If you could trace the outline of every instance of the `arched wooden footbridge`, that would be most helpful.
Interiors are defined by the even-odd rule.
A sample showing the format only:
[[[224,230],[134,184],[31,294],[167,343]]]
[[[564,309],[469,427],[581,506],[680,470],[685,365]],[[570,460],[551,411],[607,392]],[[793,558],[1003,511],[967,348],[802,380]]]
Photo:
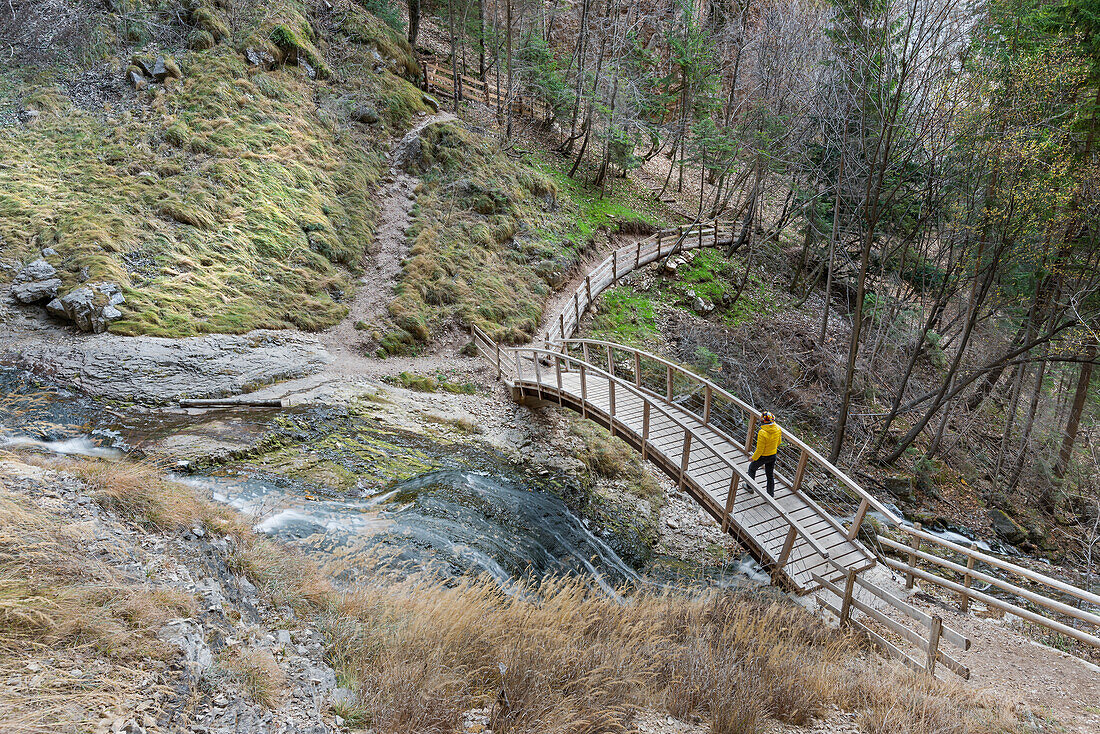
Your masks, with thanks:
[[[600,293],[630,271],[672,254],[729,242],[733,229],[714,223],[665,231],[616,250],[581,283],[556,318],[542,345],[504,349],[476,326],[473,333],[479,351],[510,386],[514,399],[529,405],[555,405],[571,409],[607,428],[660,468],[771,571],[774,581],[801,595],[821,586],[815,577],[837,582],[853,569],[857,573],[875,565],[875,556],[855,537],[868,509],[876,511],[893,524],[899,518],[787,429],[777,462],[775,498],[769,496],[747,472],[760,412],[708,380],[665,359],[634,348],[608,342],[571,338],[586,310]]]
[[[941,640],[966,651],[970,639],[944,625],[939,616],[917,609],[895,593],[876,585],[862,575],[879,561],[906,578],[909,589],[916,579],[958,597],[963,612],[973,600],[1090,646],[1100,647],[1100,595],[982,552],[932,535],[908,524],[786,428],[776,464],[776,493],[771,498],[747,471],[761,412],[707,379],[661,357],[625,345],[573,337],[584,314],[602,292],[634,269],[688,251],[733,242],[734,226],[713,222],[665,231],[618,249],[588,274],[549,323],[550,328],[538,345],[503,348],[475,325],[471,331],[479,353],[509,387],[515,400],[531,406],[553,405],[568,408],[604,426],[664,472],[770,571],[774,582],[800,595],[821,590],[816,602],[894,658],[915,669],[933,673],[937,663],[966,678],[970,670],[940,648]],[[858,533],[869,511],[908,542],[872,533],[874,551],[861,541]],[[904,640],[917,648],[916,657],[897,646]],[[983,591],[971,588],[974,580],[990,585]],[[883,613],[882,603],[899,614]],[[934,571],[918,569],[921,560]]]

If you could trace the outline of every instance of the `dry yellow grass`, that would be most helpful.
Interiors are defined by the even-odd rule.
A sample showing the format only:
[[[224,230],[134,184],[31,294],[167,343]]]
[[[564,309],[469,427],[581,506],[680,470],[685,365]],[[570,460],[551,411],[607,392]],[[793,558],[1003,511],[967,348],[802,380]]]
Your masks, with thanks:
[[[702,717],[716,734],[761,732],[769,719],[805,725],[830,704],[854,713],[867,734],[987,734],[1017,731],[1013,716],[961,683],[924,679],[872,655],[851,635],[828,628],[803,609],[780,599],[719,591],[698,599],[681,594],[634,593],[615,599],[590,589],[579,579],[550,579],[503,589],[487,577],[449,584],[421,579],[365,578],[353,591],[338,593],[310,560],[251,532],[247,523],[178,485],[165,481],[156,467],[76,461],[68,469],[95,484],[97,500],[146,525],[170,531],[197,522],[235,539],[232,565],[251,578],[274,604],[289,604],[325,632],[328,658],[344,683],[357,691],[356,702],[342,704],[338,713],[351,723],[381,732],[454,733],[467,709],[490,707],[493,732],[627,732],[637,711],[655,709],[683,718]],[[103,597],[76,595],[83,605],[90,599],[123,620],[88,637],[88,631],[12,607],[8,635],[0,641],[5,649],[28,644],[19,635],[31,635],[48,647],[69,639],[112,640],[112,631],[154,627],[168,600],[142,597],[135,613],[130,602],[102,606]],[[273,706],[284,687],[270,660],[240,656],[222,661],[256,700]],[[50,537],[48,521],[33,519],[40,510],[6,498],[0,505],[0,527],[21,537]],[[25,558],[9,543],[0,559],[13,565],[5,579],[45,573],[43,565],[62,573],[75,561],[40,550]],[[14,704],[0,695],[0,715]],[[33,595],[21,592],[22,604],[33,603]]]
[[[973,734],[1014,730],[1011,717],[962,686],[948,682],[925,681],[867,654],[854,637],[828,628],[804,610],[786,602],[724,592],[700,600],[678,595],[635,594],[621,601],[590,590],[579,580],[548,580],[503,591],[491,579],[477,579],[454,586],[424,581],[363,585],[322,618],[334,664],[344,678],[358,686],[359,702],[348,714],[380,732],[451,732],[468,708],[491,707],[493,731],[524,732],[628,731],[634,714],[645,707],[663,710],[681,718],[702,717],[716,733],[757,732],[771,718],[802,726],[831,704],[858,713],[864,729],[871,734],[953,732]]]
[[[221,666],[235,678],[252,700],[269,708],[275,707],[280,701],[285,693],[286,677],[270,651],[263,649],[252,649],[233,653],[221,660]]]

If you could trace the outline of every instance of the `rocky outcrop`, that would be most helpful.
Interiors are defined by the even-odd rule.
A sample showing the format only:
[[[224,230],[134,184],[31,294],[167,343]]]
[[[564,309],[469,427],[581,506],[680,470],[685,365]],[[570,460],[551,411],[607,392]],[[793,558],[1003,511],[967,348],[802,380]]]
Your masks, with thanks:
[[[61,279],[57,277],[57,270],[44,259],[38,259],[21,269],[14,279],[10,292],[17,301],[23,304],[30,304],[50,299],[55,298],[62,283]]]
[[[96,395],[119,397],[145,403],[168,403],[183,397],[222,397],[250,391],[262,385],[316,373],[331,360],[324,347],[312,337],[292,332],[256,331],[241,335],[212,335],[179,339],[152,337],[127,337],[106,333],[75,339],[44,317],[40,320],[22,320],[0,345],[0,357],[35,370],[42,370]]]
[[[109,324],[123,316],[116,306],[123,304],[125,299],[118,285],[114,283],[100,283],[89,286],[82,286],[47,304],[47,310],[54,316],[67,319],[83,331],[97,333],[105,332]]]

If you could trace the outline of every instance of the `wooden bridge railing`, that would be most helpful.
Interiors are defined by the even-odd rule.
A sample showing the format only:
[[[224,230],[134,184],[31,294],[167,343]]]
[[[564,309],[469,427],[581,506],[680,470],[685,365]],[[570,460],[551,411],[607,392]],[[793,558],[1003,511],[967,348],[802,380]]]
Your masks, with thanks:
[[[732,239],[733,224],[714,221],[662,230],[648,237],[616,249],[587,275],[553,323],[549,324],[545,339],[550,344],[569,338],[578,329],[581,317],[599,295],[625,274],[676,252],[720,245]],[[722,226],[727,227],[727,236],[722,235]]]
[[[1023,567],[979,550],[954,543],[923,531],[919,525],[914,527],[902,526],[897,529],[909,537],[910,545],[882,535],[877,536],[880,545],[901,555],[906,561],[888,557],[881,558],[891,568],[905,575],[907,588],[912,588],[915,578],[958,594],[960,611],[968,611],[971,599],[1100,649],[1100,595]],[[974,589],[973,582],[987,584],[986,591]],[[919,569],[922,562],[931,566],[931,571]],[[998,591],[1002,596],[993,596],[992,590]]]
[[[780,557],[772,558],[773,572],[783,568],[788,559],[795,536],[800,537],[823,558],[829,559],[829,553],[821,543],[758,485],[736,462],[731,460],[707,438],[684,421],[673,408],[644,390],[589,362],[580,360],[558,351],[533,347],[509,348],[515,369],[508,371],[516,376],[516,383],[520,390],[538,392],[540,398],[560,402],[563,390],[562,375],[571,372],[579,374],[582,401],[587,396],[589,380],[595,377],[607,383],[610,391],[609,412],[606,416],[612,435],[635,432],[617,419],[615,410],[616,396],[632,395],[642,401],[645,420],[640,438],[643,461],[650,454],[660,454],[669,463],[680,467],[678,480],[682,488],[690,479],[686,473],[693,453],[709,452],[709,458],[731,470],[733,492],[740,484],[757,493],[789,526],[788,540]],[[683,431],[679,450],[672,456],[650,442],[647,430],[651,415],[659,413]],[[728,528],[732,502],[727,502],[722,526]],[[485,334],[475,327],[475,338],[482,343],[491,342]],[[547,393],[544,389],[548,383],[557,387],[554,393]],[[582,404],[582,414],[591,409],[590,405]],[[502,361],[495,363],[503,370]]]
[[[946,642],[966,651],[971,645],[972,640],[944,624],[941,616],[928,614],[852,571],[848,571],[843,582],[838,584],[815,574],[814,578],[823,590],[836,599],[830,600],[824,593],[816,598],[817,604],[837,617],[841,626],[850,628],[868,640],[888,657],[898,660],[913,670],[934,676],[936,663],[940,663],[959,676],[969,680],[970,670],[941,649],[941,643]],[[914,657],[857,617],[857,611],[916,648],[920,652]],[[857,593],[861,591],[899,611],[908,619],[908,625],[880,611],[875,604],[862,601]]]
[[[900,553],[908,563],[877,553],[884,562],[907,577],[910,588],[914,577],[959,594],[961,609],[966,610],[971,598],[1086,644],[1100,647],[1100,596],[976,550],[955,544],[906,525],[897,515],[793,433],[785,429],[776,472],[832,525],[854,541],[868,512],[877,512],[887,526],[910,537],[911,546],[878,534],[879,547]],[[540,370],[540,353],[555,370],[566,364],[613,381],[617,389],[635,392],[646,400],[650,410],[675,407],[718,432],[750,449],[761,412],[708,380],[675,363],[634,348],[599,340],[572,339],[584,314],[601,293],[631,271],[674,253],[732,242],[735,226],[714,221],[668,229],[615,250],[584,278],[544,337],[549,349],[526,348],[526,358],[510,349],[503,350],[481,330],[474,328],[474,339],[480,353],[494,365],[498,376],[517,383],[523,375],[525,362],[534,373]],[[689,456],[696,434],[678,418],[675,422],[684,428],[683,449]],[[973,588],[975,580],[1014,598],[1018,604]],[[754,492],[760,488],[735,468],[732,474],[734,485],[746,480]],[[812,536],[792,522],[789,539],[802,536],[810,543]],[[936,550],[933,554],[919,549],[922,540]],[[919,562],[934,565],[933,573],[918,568]],[[1021,578],[1023,584],[1005,579],[1005,573]],[[844,518],[848,528],[840,528],[836,518]],[[708,452],[716,449],[699,441]],[[787,560],[771,559],[780,566]],[[730,519],[727,509],[724,529]]]
[[[709,425],[749,451],[753,448],[761,412],[712,382],[670,361],[638,349],[600,340],[568,339],[561,343],[565,351],[580,355],[586,362],[591,358],[606,362],[609,371],[629,381],[649,396],[677,406],[705,425]],[[848,539],[854,539],[868,511],[874,510],[882,515],[888,525],[899,526],[903,523],[894,513],[785,427],[775,470],[793,489],[815,504],[828,519],[851,517],[846,533]]]
[[[431,62],[424,63],[425,78],[430,89],[450,98],[474,100],[499,109],[506,107],[508,103],[507,91],[468,75],[458,73],[456,90],[456,77],[453,69]],[[511,99],[514,114],[542,118],[548,118],[552,109],[544,101],[525,95],[513,93]]]

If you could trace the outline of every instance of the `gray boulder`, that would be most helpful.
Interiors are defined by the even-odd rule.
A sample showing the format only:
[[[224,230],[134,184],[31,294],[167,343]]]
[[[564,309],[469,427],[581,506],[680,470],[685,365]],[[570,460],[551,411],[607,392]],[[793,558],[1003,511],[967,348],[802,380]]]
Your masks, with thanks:
[[[21,269],[14,279],[13,283],[21,283],[53,279],[56,275],[56,269],[45,260],[40,258],[34,261]]]
[[[19,303],[30,304],[56,297],[62,282],[56,275],[56,269],[45,260],[40,258],[22,268],[14,279],[11,288],[11,294]]]
[[[701,314],[706,315],[712,312],[715,307],[711,302],[701,297],[696,296],[693,302],[693,310]]]
[[[11,288],[11,295],[22,304],[30,304],[57,297],[62,281],[56,277],[51,279],[24,283],[13,284]]]
[[[104,332],[111,321],[118,320],[122,315],[116,306],[125,301],[119,288],[115,283],[100,283],[93,286],[83,286],[72,291],[59,299],[56,305],[52,302],[46,308],[56,315],[58,306],[62,313],[80,329],[87,332],[100,333]]]
[[[1018,523],[1001,510],[997,509],[992,509],[989,514],[994,532],[1008,542],[1014,545],[1019,544],[1028,539],[1028,532]]]
[[[422,96],[422,101],[434,112],[438,113],[441,106],[438,100],[431,95],[424,93]]]

